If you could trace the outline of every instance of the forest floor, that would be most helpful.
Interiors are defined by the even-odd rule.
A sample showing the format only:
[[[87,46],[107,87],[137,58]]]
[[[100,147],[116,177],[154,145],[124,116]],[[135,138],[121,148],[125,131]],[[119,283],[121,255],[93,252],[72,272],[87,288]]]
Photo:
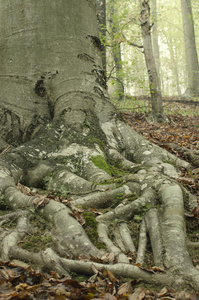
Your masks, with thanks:
[[[61,278],[54,272],[46,274],[41,274],[28,267],[17,262],[13,263],[9,262],[5,263],[0,263],[0,298],[5,300],[12,299],[75,299],[84,300],[88,299],[125,300],[160,299],[199,300],[199,291],[197,295],[191,295],[184,291],[178,292],[174,290],[146,285],[139,281],[127,281],[121,278],[116,278],[111,272],[105,271],[97,274],[97,282],[95,277],[95,283],[93,283],[92,278],[88,279],[82,277],[70,279],[66,278]],[[186,153],[178,150],[181,148],[185,148],[199,151],[199,106],[199,99],[196,104],[183,102],[178,99],[174,102],[175,99],[165,99],[165,104],[167,115],[169,122],[164,124],[151,124],[147,122],[147,113],[141,109],[144,105],[137,98],[136,107],[132,109],[132,102],[129,110],[127,107],[122,107],[122,103],[119,104],[119,109],[125,121],[136,131],[147,139],[175,154],[182,159],[188,160]],[[183,170],[180,176],[180,181],[185,187],[199,198],[199,162],[193,166],[192,170],[188,171]],[[198,212],[186,216],[188,225],[187,229],[190,235],[197,235],[196,239],[199,240],[199,234],[197,234],[199,226],[199,215]],[[199,270],[199,250],[191,255],[195,265]],[[170,146],[174,144],[178,146],[177,150]]]
[[[183,116],[179,114],[167,115],[168,122],[164,124],[152,124],[147,121],[147,117],[145,113],[131,113],[121,112],[124,119],[133,129],[145,138],[174,154],[180,158],[185,160],[191,163],[186,151],[183,151],[183,149],[189,149],[195,151],[199,151],[199,116]],[[199,200],[199,156],[195,163],[189,171],[182,170],[182,174],[180,175],[180,179],[182,182],[191,193],[196,194]]]

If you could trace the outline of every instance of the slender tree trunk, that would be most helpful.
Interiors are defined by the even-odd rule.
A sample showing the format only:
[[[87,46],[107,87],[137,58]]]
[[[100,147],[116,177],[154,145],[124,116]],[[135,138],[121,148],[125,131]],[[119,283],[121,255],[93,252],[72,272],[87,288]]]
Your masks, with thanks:
[[[178,59],[178,50],[177,48],[173,50],[174,54],[173,52],[174,70],[174,76],[176,80],[176,87],[177,95],[181,96],[182,92],[181,94],[180,79],[179,73],[178,62],[179,62]]]
[[[118,100],[122,100],[124,96],[124,88],[123,73],[122,60],[121,49],[121,45],[119,41],[118,34],[117,21],[116,21],[118,17],[117,18],[116,0],[111,0],[109,4],[110,16],[110,26],[111,30],[112,46],[112,52],[115,65],[117,86],[116,91]]]
[[[149,0],[140,0],[141,13],[140,16],[142,34],[145,60],[148,72],[149,84],[151,96],[151,102],[152,108],[151,117],[152,121],[157,122],[165,122],[166,118],[163,109],[161,90],[160,84],[154,58],[152,46],[151,34],[150,13]]]
[[[151,3],[152,19],[153,23],[152,32],[153,50],[155,62],[157,70],[159,81],[161,87],[161,66],[160,55],[158,39],[158,24],[157,7],[157,2],[156,0],[152,0]]]
[[[182,18],[183,22],[184,38],[185,44],[186,60],[188,76],[188,87],[185,93],[186,96],[194,97],[195,96],[199,96],[199,68],[197,50],[196,51],[195,35],[192,10],[191,1],[192,0],[181,0]]]

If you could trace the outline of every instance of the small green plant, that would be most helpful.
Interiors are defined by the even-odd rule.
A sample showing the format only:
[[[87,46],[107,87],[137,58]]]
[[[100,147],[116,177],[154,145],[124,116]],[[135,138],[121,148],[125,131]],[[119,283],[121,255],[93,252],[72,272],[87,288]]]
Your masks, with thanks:
[[[194,173],[192,168],[191,170],[190,168],[189,173],[192,179],[196,179],[194,178],[198,175],[196,174],[199,174],[199,170],[195,172]]]
[[[52,128],[52,124],[48,123],[46,126],[47,131],[48,130],[51,130]]]
[[[44,177],[42,183],[43,181],[43,185],[45,189],[48,189],[48,184],[52,176],[51,172],[49,175],[48,173],[48,175]]]
[[[151,207],[150,205],[144,205],[141,209],[139,214],[134,215],[133,220],[138,223],[140,223],[142,220],[145,214]]]
[[[139,215],[134,215],[133,220],[138,223],[140,223],[142,221],[143,217]]]
[[[66,199],[67,198],[69,194],[69,190],[64,186],[61,186],[59,190],[59,195],[60,193],[62,197],[63,195]]]

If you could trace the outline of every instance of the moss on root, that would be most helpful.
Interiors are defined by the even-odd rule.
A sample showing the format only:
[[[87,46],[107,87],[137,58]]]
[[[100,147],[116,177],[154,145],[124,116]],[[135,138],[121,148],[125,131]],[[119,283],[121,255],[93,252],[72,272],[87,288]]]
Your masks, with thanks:
[[[107,159],[100,155],[96,155],[98,156],[93,156],[90,158],[94,165],[108,173],[111,176],[116,177],[121,176],[127,173],[126,171],[122,170],[122,167],[123,166],[119,165],[117,167],[113,164],[109,163],[109,161]]]
[[[104,243],[99,241],[99,237],[97,231],[97,224],[98,224],[96,220],[96,214],[92,212],[85,212],[82,214],[85,220],[84,228],[86,233],[93,244],[99,249],[107,248],[106,247]]]

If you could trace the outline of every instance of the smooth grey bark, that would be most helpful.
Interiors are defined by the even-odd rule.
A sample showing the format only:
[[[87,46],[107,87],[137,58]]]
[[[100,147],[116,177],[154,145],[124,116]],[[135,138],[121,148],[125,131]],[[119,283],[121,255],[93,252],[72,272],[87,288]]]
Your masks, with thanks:
[[[199,275],[187,252],[186,243],[186,231],[184,227],[184,202],[190,211],[197,205],[197,199],[184,190],[175,180],[179,176],[180,168],[189,168],[189,164],[139,136],[122,120],[107,96],[102,69],[102,55],[99,45],[95,1],[80,0],[57,0],[56,3],[45,0],[30,0],[8,1],[0,0],[1,39],[0,49],[2,68],[0,98],[1,96],[1,110],[5,113],[4,126],[11,131],[14,127],[21,135],[6,136],[1,123],[1,137],[5,144],[12,145],[12,148],[5,148],[0,157],[0,191],[2,200],[10,212],[0,217],[1,224],[7,224],[13,216],[17,219],[14,228],[2,226],[0,230],[0,255],[3,260],[18,259],[34,265],[42,271],[54,270],[61,275],[69,276],[72,271],[89,274],[93,274],[92,265],[100,271],[103,267],[117,275],[140,279],[157,284],[172,286],[176,289],[190,287],[194,290],[199,289]],[[153,274],[130,263],[126,251],[136,252],[136,245],[132,237],[137,215],[143,220],[140,235],[142,240],[139,244],[137,259],[141,266],[145,261],[147,231],[151,242],[154,261],[165,267],[165,274]],[[23,249],[21,245],[27,237],[38,230],[32,220],[38,216],[42,217],[51,227],[46,226],[46,233],[52,236],[53,245],[38,252]],[[97,242],[103,241],[104,248],[100,248],[85,231],[81,216],[82,211],[89,213],[92,209],[96,213],[95,224],[98,235]],[[93,257],[99,258],[105,263],[99,264],[91,261]],[[52,193],[63,196],[51,198]],[[158,244],[154,244],[154,237],[158,237]]]
[[[149,85],[151,96],[151,104],[152,108],[151,115],[151,120],[154,122],[164,122],[166,121],[166,117],[164,113],[162,101],[162,97],[160,83],[156,67],[155,62],[152,45],[151,35],[150,12],[149,1],[147,0],[140,0],[140,14],[141,28],[143,41],[143,45],[146,65],[147,67],[149,81]]]
[[[187,89],[185,93],[185,96],[192,97],[198,96],[199,94],[199,69],[198,58],[195,39],[195,35],[193,17],[192,11],[191,0],[181,0],[182,19],[183,23],[184,38],[185,46],[186,60],[188,79],[188,85]]]
[[[104,93],[99,84],[104,84],[104,79],[101,66],[99,70],[98,67],[101,63],[101,52],[99,48],[100,44],[97,34],[97,27],[89,25],[96,23],[93,5],[90,0],[86,7],[84,2],[77,4],[79,9],[75,16],[79,19],[78,24],[73,24],[73,15],[64,15],[69,11],[74,11],[73,4],[67,1],[65,3],[57,2],[57,11],[55,12],[53,3],[47,4],[47,2],[19,1],[16,12],[10,5],[10,2],[2,3],[1,28],[4,28],[1,38],[1,89],[0,93],[1,103],[1,123],[4,129],[1,133],[1,137],[8,140],[12,145],[12,140],[16,141],[17,136],[19,141],[25,141],[30,138],[31,134],[37,130],[41,124],[53,118],[59,117],[63,109],[62,103],[67,101],[69,106],[70,93],[84,93],[91,92],[98,96]],[[101,82],[95,84],[95,91],[91,82],[95,79],[91,72],[100,73]],[[87,75],[84,74],[85,65],[91,65]],[[96,68],[93,67],[93,56],[96,56]],[[79,118],[83,117],[84,113],[79,110]],[[87,106],[87,101],[85,100],[81,108]],[[70,115],[70,122],[73,123],[75,119]],[[76,39],[82,42],[76,47]],[[87,14],[88,20],[82,17]],[[97,47],[90,47],[93,43]],[[73,48],[74,54],[70,55]]]

